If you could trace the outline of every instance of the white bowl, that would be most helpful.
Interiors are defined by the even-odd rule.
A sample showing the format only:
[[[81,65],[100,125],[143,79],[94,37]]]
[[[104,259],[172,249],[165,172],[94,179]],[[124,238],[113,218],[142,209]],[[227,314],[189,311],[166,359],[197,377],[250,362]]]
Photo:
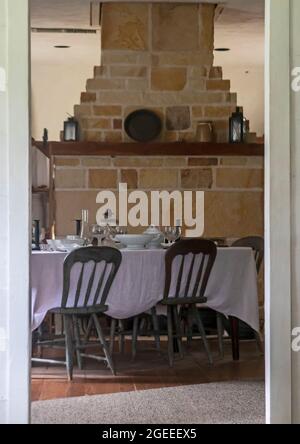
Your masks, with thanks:
[[[63,244],[62,243],[60,239],[54,239],[56,240],[51,239],[47,239],[47,243],[51,248],[54,251],[60,251],[64,250]]]
[[[84,239],[79,238],[75,240],[71,240],[67,238],[61,240],[61,244],[63,245],[63,248],[69,252],[81,247],[84,245]]]
[[[80,241],[82,240],[79,235],[67,235],[65,239],[66,240],[76,242],[76,241]]]
[[[75,244],[79,246],[83,246],[85,241],[84,240],[84,239],[77,237],[79,238],[74,239],[70,239],[67,237],[68,238],[61,239],[61,243],[65,246],[71,245]]]
[[[157,228],[155,226],[151,226],[142,234],[149,234],[153,235],[153,239],[152,240],[147,246],[148,249],[157,249],[161,248],[161,243],[165,242],[164,241],[164,236],[162,232]]]
[[[63,239],[47,240],[48,245],[50,246],[53,251],[65,251],[70,252],[74,250],[75,249],[79,248],[84,245],[84,240],[79,238],[80,239],[73,240],[67,239]]]
[[[117,240],[122,244],[128,249],[133,250],[137,250],[144,249],[146,245],[150,243],[155,236],[156,235],[148,234],[135,235],[133,234],[126,234],[121,235],[116,235],[115,238]]]

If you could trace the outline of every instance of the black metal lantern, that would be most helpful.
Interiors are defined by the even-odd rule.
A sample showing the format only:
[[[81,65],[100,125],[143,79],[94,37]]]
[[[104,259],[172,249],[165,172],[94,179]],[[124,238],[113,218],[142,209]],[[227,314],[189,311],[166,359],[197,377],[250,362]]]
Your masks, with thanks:
[[[77,119],[76,121],[74,117],[69,117],[67,121],[64,122],[64,132],[63,130],[64,141],[78,141],[79,139],[79,125]]]
[[[243,113],[241,108],[237,107],[236,112],[233,113],[229,120],[229,142],[232,143],[242,143],[244,138],[244,120]]]

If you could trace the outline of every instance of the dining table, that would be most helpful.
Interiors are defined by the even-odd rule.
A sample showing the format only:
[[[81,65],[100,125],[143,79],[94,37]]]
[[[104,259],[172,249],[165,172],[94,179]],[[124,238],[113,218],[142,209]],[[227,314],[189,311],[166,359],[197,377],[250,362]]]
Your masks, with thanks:
[[[233,328],[238,324],[233,320],[241,320],[250,326],[254,331],[259,332],[259,315],[256,265],[252,248],[236,247],[219,247],[213,267],[208,281],[205,295],[208,301],[203,306],[214,310],[224,315],[232,321]],[[150,249],[136,250],[122,249],[122,262],[110,290],[107,300],[108,309],[106,315],[119,320],[127,319],[148,311],[162,300],[164,295],[165,271],[165,259],[166,249]],[[63,263],[68,253],[53,251],[33,251],[31,257],[32,318],[32,330],[37,329],[45,318],[48,311],[61,305],[63,282]],[[237,338],[238,332],[234,331],[233,357],[236,361],[239,355]],[[188,275],[188,269],[184,273]]]

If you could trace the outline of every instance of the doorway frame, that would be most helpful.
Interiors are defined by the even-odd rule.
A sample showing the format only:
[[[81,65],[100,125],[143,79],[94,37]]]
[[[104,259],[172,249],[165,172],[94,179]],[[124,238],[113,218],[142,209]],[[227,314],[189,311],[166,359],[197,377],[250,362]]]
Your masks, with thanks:
[[[292,423],[291,337],[291,251],[290,238],[291,216],[290,135],[290,0],[266,0],[265,111],[265,231],[266,253],[265,278],[266,361],[266,423]],[[30,76],[28,44],[29,40],[28,11],[28,0],[7,1],[9,24],[13,22],[8,31],[8,76],[10,93],[9,97],[10,105],[8,109],[9,123],[9,167],[11,172],[9,182],[9,230],[10,248],[12,252],[18,251],[19,255],[9,255],[9,291],[12,297],[9,303],[8,317],[9,321],[8,372],[8,422],[29,422],[30,402],[29,393],[30,387],[29,372],[31,347],[29,273],[29,197],[30,193],[29,168],[30,141],[29,134],[29,82]],[[14,26],[19,27],[18,38],[13,33]],[[19,130],[14,132],[14,124],[17,120]],[[28,149],[24,150],[24,140],[28,140]],[[278,199],[278,195],[285,195],[286,199]],[[20,72],[20,57],[23,66]]]
[[[5,300],[6,312],[4,316],[6,337],[4,361],[4,384],[5,396],[3,400],[4,410],[4,421],[11,424],[24,424],[30,422],[30,382],[31,324],[30,318],[31,308],[30,279],[30,250],[31,244],[30,223],[30,148],[31,144],[30,131],[30,81],[29,22],[29,2],[22,0],[4,0],[1,6],[4,13],[2,19],[2,28],[4,57],[2,67],[5,78],[4,86],[1,93],[6,105],[4,117],[4,131],[1,135],[1,150],[4,156],[1,160],[5,165],[7,192],[4,196],[6,208],[6,212],[3,216],[4,244],[3,255],[6,251],[6,287],[3,293]]]
[[[271,424],[281,423],[292,424],[292,398],[291,303],[292,299],[291,278],[291,154],[290,70],[290,0],[266,0],[265,15],[265,171],[265,324],[265,361],[266,369],[265,373],[266,389],[266,423]]]

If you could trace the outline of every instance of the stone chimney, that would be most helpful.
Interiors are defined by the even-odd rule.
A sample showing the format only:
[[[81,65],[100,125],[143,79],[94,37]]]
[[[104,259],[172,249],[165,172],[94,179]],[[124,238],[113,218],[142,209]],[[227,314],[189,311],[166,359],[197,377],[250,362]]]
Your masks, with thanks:
[[[94,68],[94,78],[87,81],[86,92],[81,93],[81,104],[75,106],[74,114],[80,122],[81,139],[86,141],[119,142],[127,142],[131,141],[124,131],[124,120],[129,113],[138,109],[151,109],[162,119],[163,129],[157,141],[175,142],[180,141],[191,142],[196,141],[197,123],[205,121],[212,122],[215,142],[228,142],[228,119],[237,106],[237,95],[230,92],[230,80],[222,80],[222,68],[213,66],[214,32],[214,22],[215,4],[153,3],[104,3],[102,13],[101,43],[102,53],[101,65]]]

